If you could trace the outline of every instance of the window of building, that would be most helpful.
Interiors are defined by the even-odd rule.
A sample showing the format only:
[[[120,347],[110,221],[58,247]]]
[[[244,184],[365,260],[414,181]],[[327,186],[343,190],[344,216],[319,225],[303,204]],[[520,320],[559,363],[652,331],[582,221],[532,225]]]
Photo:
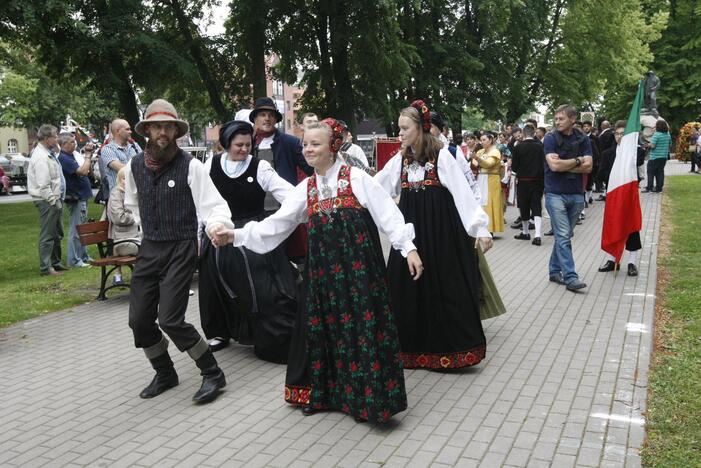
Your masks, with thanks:
[[[282,82],[277,80],[273,80],[272,86],[273,90],[273,95],[280,96],[284,95],[283,94],[283,86]]]
[[[292,101],[288,100],[286,102],[286,107],[285,111],[291,111],[292,109],[291,102]]]
[[[290,119],[287,119],[287,123],[286,127],[289,131],[292,128],[291,121]]]
[[[14,139],[9,139],[7,145],[7,149],[8,153],[17,153],[18,151],[18,142],[17,140],[13,138]]]

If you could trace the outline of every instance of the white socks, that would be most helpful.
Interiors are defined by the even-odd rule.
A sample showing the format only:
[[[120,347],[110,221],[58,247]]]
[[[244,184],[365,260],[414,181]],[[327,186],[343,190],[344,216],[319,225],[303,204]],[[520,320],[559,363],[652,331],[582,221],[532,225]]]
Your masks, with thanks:
[[[631,264],[636,264],[638,251],[625,251],[628,252],[628,263]],[[609,261],[614,261],[615,263],[615,257],[609,254],[605,254],[607,255],[606,259]]]
[[[541,237],[542,217],[538,216],[534,216],[535,232],[535,236],[533,237]]]

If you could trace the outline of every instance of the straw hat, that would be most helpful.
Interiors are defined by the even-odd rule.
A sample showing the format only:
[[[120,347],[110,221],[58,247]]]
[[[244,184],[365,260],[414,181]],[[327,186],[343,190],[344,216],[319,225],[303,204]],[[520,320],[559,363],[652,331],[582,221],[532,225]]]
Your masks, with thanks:
[[[177,130],[176,139],[188,133],[189,129],[189,123],[179,119],[176,109],[171,103],[163,99],[155,99],[146,109],[143,119],[136,124],[135,131],[143,136],[148,136],[145,130],[145,126],[150,123],[159,122],[172,122],[176,124]]]

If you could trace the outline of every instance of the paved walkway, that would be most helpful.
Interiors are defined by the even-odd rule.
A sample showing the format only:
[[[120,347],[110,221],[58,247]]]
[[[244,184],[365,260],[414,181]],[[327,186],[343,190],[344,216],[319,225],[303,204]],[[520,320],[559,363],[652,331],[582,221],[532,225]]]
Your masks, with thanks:
[[[450,466],[640,466],[638,451],[644,439],[644,417],[656,280],[656,255],[661,197],[657,194],[641,195],[644,216],[638,278],[596,272],[604,257],[599,248],[603,203],[597,202],[587,211],[587,219],[575,232],[574,247],[577,270],[590,287],[578,295],[547,281],[547,261],[553,240],[546,236],[541,248],[512,238],[516,231],[508,229],[487,256],[510,313],[484,322],[488,343],[487,359],[477,367],[453,374],[415,370],[405,372],[410,407],[385,426],[355,423],[353,418],[335,412],[306,417],[283,402],[284,366],[258,361],[248,347],[232,346],[216,354],[229,380],[225,393],[211,405],[196,407],[189,401],[201,382],[197,370],[186,354],[173,353],[182,384],[155,399],[142,401],[137,395],[153,374],[141,351],[134,348],[127,322],[127,300],[124,296],[63,311],[0,330],[0,466],[76,465],[209,466]],[[199,326],[197,299],[191,299],[187,318]],[[668,173],[685,173],[689,166],[671,162]],[[506,219],[513,220],[517,213],[510,207]]]

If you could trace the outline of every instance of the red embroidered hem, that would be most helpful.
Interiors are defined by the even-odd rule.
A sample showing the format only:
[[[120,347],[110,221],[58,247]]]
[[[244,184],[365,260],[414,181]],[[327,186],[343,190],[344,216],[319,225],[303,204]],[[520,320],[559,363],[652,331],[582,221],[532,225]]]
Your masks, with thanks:
[[[285,384],[285,401],[293,405],[308,406],[310,402],[311,387],[304,387],[289,385]]]
[[[458,352],[446,354],[442,353],[408,353],[400,352],[400,357],[403,363],[404,369],[425,368],[435,369],[446,368],[460,368],[472,366],[477,364],[483,360],[486,354],[486,344],[468,351]]]

